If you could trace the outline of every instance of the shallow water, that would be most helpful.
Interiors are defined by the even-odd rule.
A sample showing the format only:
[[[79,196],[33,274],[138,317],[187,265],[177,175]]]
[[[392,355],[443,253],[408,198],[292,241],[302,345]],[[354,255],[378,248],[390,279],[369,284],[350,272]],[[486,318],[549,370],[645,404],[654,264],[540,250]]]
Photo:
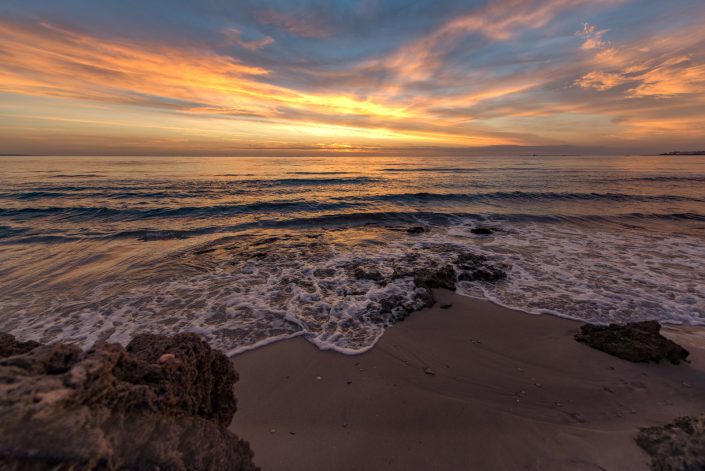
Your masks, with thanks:
[[[674,323],[705,324],[705,157],[620,157],[314,158],[0,157],[0,327],[26,339],[75,341],[88,346],[98,339],[125,342],[136,332],[198,331],[219,348],[235,353],[285,337],[303,335],[318,346],[352,354],[370,348],[393,320],[424,305],[426,293],[413,282],[413,270],[450,264],[461,274],[454,257],[459,253],[483,254],[490,263],[508,270],[508,279],[497,282],[459,281],[459,292],[533,313],[547,313],[596,322],[653,319]],[[490,236],[471,233],[475,227],[491,227],[496,231]],[[410,235],[405,229],[422,225],[424,233]]]

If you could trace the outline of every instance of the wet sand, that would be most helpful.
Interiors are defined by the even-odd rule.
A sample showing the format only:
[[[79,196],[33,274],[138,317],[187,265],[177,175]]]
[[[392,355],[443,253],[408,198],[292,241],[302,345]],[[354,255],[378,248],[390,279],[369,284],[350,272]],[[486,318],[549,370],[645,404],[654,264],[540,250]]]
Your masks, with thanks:
[[[440,290],[435,307],[416,313],[388,330],[372,351],[354,357],[321,350],[299,337],[236,356],[234,360],[241,379],[235,389],[239,407],[231,429],[249,441],[255,452],[255,462],[265,470],[490,470],[494,469],[549,470],[648,470],[649,458],[633,441],[638,428],[668,422],[677,416],[705,412],[705,328],[664,328],[664,333],[691,350],[691,364],[632,364],[590,348],[572,339],[581,323],[549,316],[533,316]]]

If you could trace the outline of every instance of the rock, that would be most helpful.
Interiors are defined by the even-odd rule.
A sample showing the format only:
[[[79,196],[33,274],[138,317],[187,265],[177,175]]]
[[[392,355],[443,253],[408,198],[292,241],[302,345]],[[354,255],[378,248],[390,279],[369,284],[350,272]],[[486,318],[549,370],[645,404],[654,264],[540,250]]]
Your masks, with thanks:
[[[468,253],[464,253],[457,256],[456,262],[461,272],[457,279],[460,281],[478,281],[493,282],[505,279],[507,276],[503,266],[498,266],[493,264],[484,256]]]
[[[426,367],[428,368],[424,368],[423,372],[427,375],[435,376],[435,371],[430,368]]]
[[[415,227],[408,228],[406,232],[410,234],[415,235],[421,234],[425,232],[425,228],[421,226],[413,226]]]
[[[478,235],[490,235],[494,233],[494,230],[490,228],[484,227],[477,227],[472,229],[471,228],[471,233]]]
[[[32,341],[24,342],[17,341],[14,336],[6,333],[0,332],[0,359],[19,354],[26,353],[41,345],[37,342]]]
[[[125,349],[119,345],[99,342],[87,351],[66,344],[38,345],[30,350],[0,359],[0,468],[9,470],[30,469],[146,469],[203,470],[207,469],[256,470],[249,445],[227,430],[236,410],[233,388],[237,375],[230,360],[223,354],[213,350],[195,334],[179,334],[172,337],[139,334]]]
[[[440,305],[440,309],[448,309],[452,307],[453,305],[449,303],[448,304],[444,304]]]
[[[665,358],[675,365],[687,359],[689,353],[686,349],[660,334],[660,324],[656,321],[631,322],[625,325],[613,324],[606,326],[587,324],[583,325],[580,332],[574,336],[576,340],[587,344],[592,347],[623,359],[633,362],[658,362]]]
[[[705,415],[697,417],[681,417],[666,425],[641,429],[636,439],[638,445],[650,455],[652,460],[651,466],[654,471],[693,471],[705,469]]]
[[[430,289],[441,288],[452,290],[456,290],[456,277],[454,268],[450,265],[447,265],[432,269],[428,268],[421,269],[417,271],[414,277],[414,281],[417,286]]]

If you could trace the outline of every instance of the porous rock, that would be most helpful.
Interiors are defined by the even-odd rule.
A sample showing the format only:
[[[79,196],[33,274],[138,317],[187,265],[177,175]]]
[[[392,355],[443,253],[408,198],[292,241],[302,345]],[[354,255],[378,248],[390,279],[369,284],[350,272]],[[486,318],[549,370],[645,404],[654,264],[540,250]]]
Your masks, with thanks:
[[[229,359],[194,334],[179,334],[172,337],[153,335],[137,335],[127,347],[100,342],[88,351],[67,344],[38,345],[28,351],[0,359],[0,468],[9,470],[42,469],[79,469],[84,470],[143,469],[203,470],[207,469],[256,470],[249,445],[226,429],[237,408],[232,388],[238,377]],[[168,354],[171,361],[158,361]]]
[[[697,417],[681,417],[674,420],[671,424],[641,429],[637,437],[637,444],[651,456],[651,466],[653,471],[701,471],[705,469],[705,415]]]
[[[607,353],[632,362],[658,362],[665,358],[675,365],[687,359],[689,353],[686,349],[660,334],[661,325],[656,321],[643,321],[624,324],[611,324],[607,326],[590,324],[582,325],[579,333],[575,335],[575,339],[597,349]]]

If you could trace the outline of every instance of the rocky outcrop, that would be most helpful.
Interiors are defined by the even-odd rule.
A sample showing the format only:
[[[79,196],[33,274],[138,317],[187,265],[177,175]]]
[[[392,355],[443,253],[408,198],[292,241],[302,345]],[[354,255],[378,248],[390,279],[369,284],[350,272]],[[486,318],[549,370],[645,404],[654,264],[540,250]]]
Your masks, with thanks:
[[[705,416],[698,417],[683,417],[675,419],[671,424],[641,429],[637,437],[637,444],[651,455],[652,461],[651,466],[654,471],[700,471],[705,469]]]
[[[194,334],[179,334],[174,336],[139,335],[126,347],[100,342],[86,352],[75,346],[63,344],[33,345],[20,344],[17,354],[10,354],[0,361],[0,469],[154,469],[195,470],[208,469],[255,470],[249,445],[226,430],[236,410],[233,388],[237,375],[230,360]],[[2,346],[11,344],[5,333]]]
[[[588,324],[582,325],[580,333],[575,335],[575,339],[597,349],[626,360],[634,362],[658,362],[664,358],[677,365],[688,357],[689,352],[679,345],[660,334],[660,324],[656,321],[644,321],[625,324],[611,324],[607,326]]]

